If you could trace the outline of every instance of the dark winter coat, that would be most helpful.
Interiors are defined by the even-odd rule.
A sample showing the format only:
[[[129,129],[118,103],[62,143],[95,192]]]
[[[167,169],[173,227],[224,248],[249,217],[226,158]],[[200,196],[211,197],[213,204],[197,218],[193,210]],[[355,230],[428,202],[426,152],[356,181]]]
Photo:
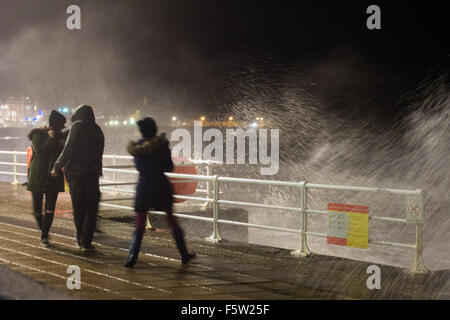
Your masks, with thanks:
[[[28,136],[32,143],[33,154],[28,172],[28,179],[27,188],[29,191],[42,192],[64,192],[64,179],[62,173],[57,177],[51,177],[50,172],[56,160],[59,156],[63,148],[58,140],[63,139],[63,135],[59,136],[55,133],[55,137],[51,138],[48,134],[49,128],[38,128],[31,131]]]
[[[166,211],[171,210],[173,202],[173,195],[171,186],[164,172],[169,172],[173,171],[173,164],[168,140],[162,136],[156,136],[149,139],[142,139],[137,142],[130,142],[127,147],[128,152],[134,157],[134,161],[136,168],[140,173],[138,183],[136,188],[135,211],[139,213],[143,213],[151,209],[158,211]]]
[[[72,125],[63,151],[54,166],[55,170],[59,170],[63,167],[66,175],[75,176],[85,176],[87,175],[99,177],[102,173],[102,160],[104,148],[104,136],[102,130],[95,122],[94,112],[90,106],[83,105],[76,109],[71,119]]]

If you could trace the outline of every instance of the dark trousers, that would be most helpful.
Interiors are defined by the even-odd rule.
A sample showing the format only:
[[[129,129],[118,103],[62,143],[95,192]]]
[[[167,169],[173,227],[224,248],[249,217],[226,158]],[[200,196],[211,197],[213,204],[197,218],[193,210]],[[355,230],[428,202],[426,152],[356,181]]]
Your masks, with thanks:
[[[42,191],[33,191],[32,194],[33,206],[33,210],[35,214],[42,214],[43,204],[44,194],[45,196],[45,212],[49,211],[54,212],[55,210],[57,200],[58,196],[58,192],[56,191],[40,192]]]
[[[78,244],[84,247],[89,247],[93,239],[93,234],[96,227],[96,221],[98,210],[98,204],[100,199],[99,178],[95,176],[72,176],[68,175],[67,179],[69,186],[72,203],[74,221],[76,229]]]

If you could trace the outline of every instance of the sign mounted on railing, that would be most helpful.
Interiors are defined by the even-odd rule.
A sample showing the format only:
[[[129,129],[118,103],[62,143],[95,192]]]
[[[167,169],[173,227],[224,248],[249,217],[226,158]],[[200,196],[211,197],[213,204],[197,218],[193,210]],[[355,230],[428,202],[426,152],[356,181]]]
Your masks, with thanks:
[[[405,206],[406,212],[406,220],[409,222],[420,222],[422,221],[423,211],[423,197],[421,196],[410,195],[406,196],[406,202]]]
[[[369,208],[366,206],[361,206],[344,204],[328,203],[329,221],[327,239],[327,243],[331,244],[340,245],[358,248],[368,248],[368,218]]]

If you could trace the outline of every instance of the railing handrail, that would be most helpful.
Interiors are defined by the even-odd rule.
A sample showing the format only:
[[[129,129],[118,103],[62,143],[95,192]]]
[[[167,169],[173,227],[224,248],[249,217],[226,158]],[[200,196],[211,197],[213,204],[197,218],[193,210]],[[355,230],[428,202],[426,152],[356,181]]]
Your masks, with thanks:
[[[194,196],[174,195],[174,198],[197,201],[203,201],[213,206],[213,218],[209,218],[180,214],[175,214],[179,217],[213,222],[213,232],[208,240],[216,242],[221,240],[218,225],[221,223],[296,233],[301,235],[301,244],[299,249],[292,252],[298,256],[307,256],[310,252],[307,243],[307,236],[327,237],[327,234],[307,231],[307,214],[331,214],[327,211],[307,209],[307,192],[312,189],[342,191],[365,192],[409,196],[419,196],[421,206],[423,207],[424,192],[420,189],[414,190],[369,187],[334,185],[311,183],[304,181],[297,182],[228,177],[213,175],[210,167],[212,163],[199,160],[197,164],[207,164],[207,175],[182,174],[178,173],[165,173],[166,177],[173,178],[207,182],[206,198]],[[266,185],[275,186],[295,187],[299,190],[301,202],[299,207],[290,207],[219,199],[219,184],[224,182]],[[301,223],[301,229],[292,229],[219,219],[219,206],[221,205],[228,204],[280,210],[296,211],[300,213]],[[376,241],[369,239],[369,243],[374,244],[393,246],[416,249],[415,259],[411,270],[417,272],[426,272],[422,257],[423,244],[422,239],[422,221],[413,221],[416,225],[416,244],[410,244],[382,241]],[[108,188],[108,186],[119,186],[124,184],[116,179],[116,173],[137,175],[138,171],[134,169],[126,169],[114,168],[116,159],[133,159],[129,156],[106,155],[103,157],[113,159],[113,168],[109,167],[103,168],[103,172],[110,172],[114,174],[113,183],[108,183],[101,187],[108,190],[125,191],[118,189]],[[14,184],[18,184],[17,177],[25,175],[16,171],[19,164],[17,160],[17,155],[26,155],[26,152],[6,151],[0,151],[0,154],[13,155],[13,163],[1,162],[0,164],[12,164],[14,168],[14,173],[0,172],[1,174],[14,174]],[[390,222],[411,223],[411,221],[397,218],[376,216],[369,212],[369,220],[382,220]],[[134,209],[131,207],[101,202],[103,206],[130,210]],[[129,198],[107,199],[111,201],[129,200]],[[161,214],[160,212],[150,211],[150,213]],[[192,164],[197,165],[193,160]],[[131,190],[125,193],[132,193]]]

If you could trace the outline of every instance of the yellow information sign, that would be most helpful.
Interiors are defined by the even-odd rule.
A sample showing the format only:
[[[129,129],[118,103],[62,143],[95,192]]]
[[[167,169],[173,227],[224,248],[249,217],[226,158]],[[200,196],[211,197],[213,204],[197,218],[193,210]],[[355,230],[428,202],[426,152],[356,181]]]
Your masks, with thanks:
[[[328,203],[329,219],[329,224],[327,242],[331,244],[341,245],[358,248],[368,248],[368,227],[369,223],[368,218],[369,208],[365,206],[350,205],[344,204]]]

